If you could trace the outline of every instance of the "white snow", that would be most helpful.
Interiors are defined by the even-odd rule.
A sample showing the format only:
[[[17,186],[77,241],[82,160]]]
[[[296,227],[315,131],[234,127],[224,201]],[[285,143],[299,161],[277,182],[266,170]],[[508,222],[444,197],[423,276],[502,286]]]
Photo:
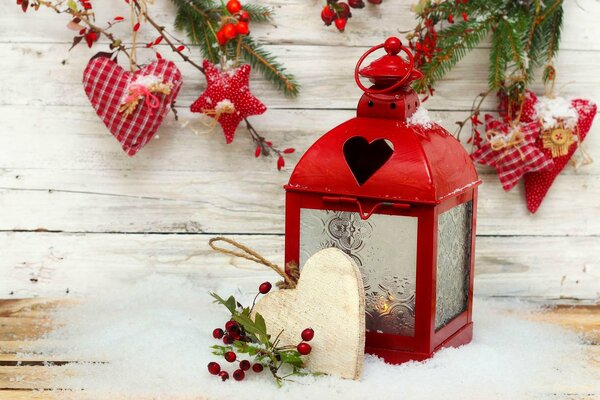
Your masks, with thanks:
[[[430,117],[428,111],[424,106],[420,106],[413,115],[409,117],[407,121],[408,125],[419,125],[427,129],[432,127],[434,123]]]
[[[223,296],[233,294],[245,303],[249,303],[260,279],[225,280],[221,287],[211,288],[203,286],[201,273],[193,277],[174,273],[141,277],[137,281],[102,288],[87,296],[81,304],[57,311],[55,319],[65,325],[48,335],[35,349],[44,355],[72,359],[109,362],[104,364],[82,363],[50,368],[62,368],[65,373],[52,373],[56,388],[84,389],[99,394],[119,395],[123,398],[146,396],[153,399],[171,399],[176,397],[222,399],[242,398],[247,399],[400,399],[404,400],[421,399],[511,399],[540,398],[541,392],[550,393],[579,385],[600,389],[600,379],[585,368],[586,354],[578,336],[555,326],[528,321],[512,314],[513,309],[519,310],[519,315],[535,312],[535,308],[527,304],[476,299],[474,309],[474,342],[458,349],[441,350],[431,361],[392,366],[368,355],[360,381],[350,381],[327,376],[298,378],[278,390],[266,370],[261,374],[248,373],[245,382],[222,382],[207,372],[206,363],[216,360],[208,348],[217,342],[210,336],[213,329],[224,324],[228,316],[223,307],[212,304],[208,291],[215,288]],[[227,365],[230,374],[234,369]]]
[[[229,113],[233,110],[235,110],[235,106],[234,105],[229,99],[223,99],[216,104],[215,108],[215,112],[219,114],[224,113],[222,112]]]
[[[162,83],[162,79],[160,77],[153,75],[138,75],[135,80],[131,83],[131,85],[135,84],[140,85],[147,87],[154,84],[161,83]]]
[[[566,99],[562,97],[557,97],[553,98],[547,97],[539,97],[538,101],[535,105],[536,116],[541,120],[544,129],[551,129],[557,126],[560,121],[564,122],[566,128],[573,128],[577,124],[578,118],[577,110],[572,105],[570,99]]]

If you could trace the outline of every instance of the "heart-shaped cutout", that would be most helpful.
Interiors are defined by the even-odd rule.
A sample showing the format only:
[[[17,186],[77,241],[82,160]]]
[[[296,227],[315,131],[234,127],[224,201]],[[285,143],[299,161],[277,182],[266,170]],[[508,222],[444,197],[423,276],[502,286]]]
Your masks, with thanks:
[[[182,83],[182,76],[176,65],[171,61],[160,59],[145,66],[133,73],[125,70],[109,57],[97,57],[90,60],[84,72],[83,81],[84,89],[94,109],[111,133],[119,142],[126,153],[130,156],[135,155],[146,143],[152,139],[176,98]],[[120,110],[123,103],[130,94],[131,85],[152,80],[162,84],[169,88],[162,93],[158,92],[140,96],[136,107],[127,113]]]
[[[345,159],[358,184],[362,185],[388,161],[394,152],[393,145],[388,141],[384,139],[377,139],[369,143],[367,139],[357,136],[349,139],[345,142],[343,148]]]
[[[365,298],[362,277],[359,269],[352,259],[340,250],[333,248],[328,248],[318,252],[308,259],[301,271],[300,279],[295,289],[284,289],[270,293],[260,300],[254,310],[264,316],[270,335],[276,335],[281,332],[280,340],[282,345],[297,345],[301,340],[300,334],[305,329],[311,327],[316,334],[310,343],[312,350],[308,356],[306,365],[309,370],[356,380],[360,375],[363,363],[365,340]]]

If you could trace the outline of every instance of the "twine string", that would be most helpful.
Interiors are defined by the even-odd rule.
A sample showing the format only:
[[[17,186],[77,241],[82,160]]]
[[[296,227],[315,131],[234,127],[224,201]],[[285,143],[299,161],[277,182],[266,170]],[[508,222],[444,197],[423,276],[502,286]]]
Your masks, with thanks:
[[[282,277],[284,281],[277,284],[281,288],[295,288],[298,278],[297,268],[292,267],[290,270],[291,274],[286,273],[284,269],[266,259],[257,252],[242,244],[232,239],[224,237],[216,237],[210,239],[208,243],[211,248],[216,251],[225,254],[246,259],[268,267]],[[225,242],[238,249],[242,251],[240,252],[217,246],[215,243],[220,241]]]
[[[503,133],[497,130],[488,130],[486,133],[486,137],[490,144],[492,150],[497,151],[504,149],[515,147],[523,160],[525,158],[520,146],[525,140],[524,134],[522,132],[519,128],[514,128],[510,137],[506,140],[503,139]]]

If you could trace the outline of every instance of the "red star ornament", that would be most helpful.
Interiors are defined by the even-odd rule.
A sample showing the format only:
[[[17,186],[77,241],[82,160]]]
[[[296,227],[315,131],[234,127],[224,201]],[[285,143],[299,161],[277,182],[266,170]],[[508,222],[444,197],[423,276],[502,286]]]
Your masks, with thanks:
[[[556,115],[551,115],[554,108],[561,112],[560,107],[543,107],[544,104],[535,106],[538,111],[537,117],[544,130],[536,142],[538,147],[548,157],[554,160],[553,166],[546,170],[527,173],[524,177],[526,202],[529,211],[534,214],[538,209],[557,176],[561,172],[572,157],[579,145],[587,136],[598,108],[593,102],[582,99],[572,99],[570,103],[576,122],[573,127],[569,127],[560,114],[566,115],[570,114],[564,111]],[[539,102],[548,102],[548,99],[540,98]],[[557,98],[549,101],[564,101],[564,99]]]
[[[552,159],[547,157],[535,144],[540,130],[538,123],[534,122],[512,126],[496,120],[491,115],[486,115],[486,139],[483,143],[471,156],[475,162],[494,167],[505,191],[512,189],[526,172],[543,170],[548,168],[553,164]]]
[[[248,116],[263,114],[267,108],[262,102],[252,95],[249,88],[250,65],[246,64],[232,70],[224,71],[218,68],[207,60],[203,61],[207,85],[206,89],[190,107],[192,112],[202,113],[216,120],[221,125],[227,144],[232,143],[236,129],[241,121]]]

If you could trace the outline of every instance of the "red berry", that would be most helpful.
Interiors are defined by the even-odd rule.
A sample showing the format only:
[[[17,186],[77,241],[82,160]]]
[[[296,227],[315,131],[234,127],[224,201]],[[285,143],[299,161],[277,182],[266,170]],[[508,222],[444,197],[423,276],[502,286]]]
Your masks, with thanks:
[[[233,377],[236,381],[240,381],[244,379],[245,377],[245,373],[241,369],[237,369],[237,370],[233,372]]]
[[[227,345],[229,345],[233,344],[234,341],[232,337],[228,335],[225,335],[223,338],[223,343]]]
[[[228,379],[229,379],[229,375],[226,371],[223,371],[219,372],[218,376],[220,377],[222,381],[224,381]]]
[[[259,291],[261,294],[265,294],[269,292],[271,290],[272,286],[273,285],[269,282],[263,282],[259,287]]]
[[[212,334],[215,339],[220,339],[224,336],[224,332],[221,328],[218,328],[214,329]]]
[[[250,16],[248,12],[244,10],[243,10],[239,13],[238,18],[241,21],[247,22],[250,21]]]
[[[377,5],[382,3],[382,0],[367,0],[370,2],[368,3],[375,4]]]
[[[321,17],[325,25],[329,26],[334,21],[335,17],[335,12],[331,6],[330,5],[326,5],[323,9],[321,13]]]
[[[338,14],[339,18],[346,19],[353,17],[351,12],[350,7],[347,3],[343,2],[339,2],[338,4],[337,2],[338,9],[339,7]]]
[[[225,35],[222,29],[220,29],[217,33],[217,40],[219,44],[220,45],[222,46],[226,44],[228,40],[225,36]]]
[[[231,23],[227,23],[221,28],[226,39],[230,40],[236,37],[237,34],[235,26]]]
[[[344,31],[346,24],[347,20],[342,18],[337,18],[335,21],[335,25],[337,29],[341,32]]]
[[[229,332],[233,329],[235,328],[233,327],[238,327],[237,321],[231,320],[225,324],[225,329]]]
[[[312,350],[311,346],[307,343],[302,342],[297,345],[297,351],[302,355],[306,355],[310,354],[311,350]]]
[[[448,22],[452,24],[454,23],[454,20],[453,15],[451,12],[448,16]]]
[[[227,4],[227,10],[232,14],[234,14],[240,11],[241,9],[241,5],[239,1],[237,0],[230,0]]]
[[[306,328],[308,329],[304,329],[301,334],[302,340],[307,341],[309,341],[313,339],[314,337],[314,330],[311,328]]]
[[[241,360],[239,364],[241,370],[246,371],[250,369],[251,367],[251,365],[249,361],[247,360]]]
[[[348,0],[348,3],[351,8],[355,8],[357,9],[364,8],[365,6],[365,4],[363,0]]]
[[[229,334],[230,338],[234,341],[242,339],[241,338],[241,334],[238,329],[237,331],[232,330]]]
[[[252,369],[255,373],[259,373],[263,371],[263,365],[258,363],[256,363],[252,365]]]
[[[229,351],[224,354],[224,359],[229,362],[231,363],[235,362],[236,358],[236,354],[233,351]]]
[[[388,54],[393,55],[395,55],[399,53],[401,49],[402,45],[402,44],[399,38],[395,37],[392,36],[387,39],[386,40],[384,44],[384,48]]]
[[[218,375],[220,371],[221,373],[221,368],[219,364],[215,362],[210,362],[208,365],[208,369],[209,373],[213,375]]]
[[[245,35],[249,33],[249,30],[248,23],[243,21],[239,21],[235,26],[236,26],[236,32],[241,35]]]

